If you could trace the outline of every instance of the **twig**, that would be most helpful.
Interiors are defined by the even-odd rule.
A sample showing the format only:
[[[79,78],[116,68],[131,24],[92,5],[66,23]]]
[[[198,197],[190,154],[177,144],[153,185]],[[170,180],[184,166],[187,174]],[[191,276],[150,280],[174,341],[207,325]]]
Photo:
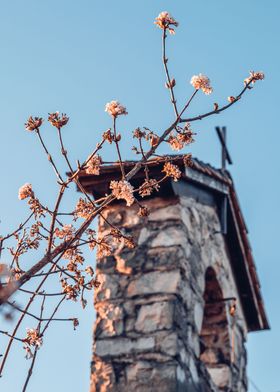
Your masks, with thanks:
[[[3,357],[0,367],[0,376],[1,378],[10,350],[13,342],[13,338],[11,337],[8,344]],[[41,288],[45,282],[48,276],[48,273],[42,280],[35,291],[35,292],[30,298],[25,308],[26,312],[28,310],[36,296],[36,292],[38,292]],[[26,314],[22,313],[13,331],[12,336],[14,337],[23,320]],[[51,272],[54,267],[55,266],[52,266],[49,271],[50,274]]]
[[[167,87],[170,91],[170,96],[171,102],[173,106],[176,118],[178,118],[179,113],[178,112],[178,111],[174,94],[173,86],[170,78],[169,71],[167,65],[168,60],[166,57],[166,36],[167,36],[166,32],[166,28],[163,29],[162,38],[162,59],[166,76],[167,82]]]
[[[5,335],[13,339],[13,340],[17,340],[18,341],[23,342],[23,339],[18,338],[10,334],[6,331],[0,330],[0,333]]]
[[[67,184],[74,180],[84,168],[87,164],[102,147],[105,141],[105,139],[104,139],[99,143],[98,143],[96,148],[90,155],[82,165],[71,175],[67,181]]]
[[[250,84],[252,81],[251,82],[247,84],[246,85],[242,90],[240,93],[233,102],[231,102],[228,104],[219,109],[210,111],[210,112],[190,118],[182,119],[179,121],[180,123],[187,122],[191,122],[199,120],[201,120],[206,117],[210,116],[214,114],[218,114],[223,111],[227,109],[237,102],[240,99],[247,89],[249,89]]]
[[[51,296],[60,296],[65,294],[61,292],[59,293],[48,293],[40,292],[36,293],[33,291],[28,290],[20,288],[18,290],[25,293],[30,294],[34,294],[40,296],[46,296],[44,297]]]
[[[59,302],[55,308],[47,323],[44,328],[41,334],[42,337],[49,326],[50,323],[53,319],[54,321],[54,316],[58,310],[63,301],[66,299],[66,294]],[[72,319],[71,319],[72,321],[74,320]]]
[[[63,180],[52,158],[52,157],[49,152],[41,136],[39,128],[37,128],[36,131],[37,134],[45,152],[56,174],[56,175],[62,184],[63,182]]]
[[[3,248],[2,247],[3,242],[13,236],[18,232],[21,231],[31,218],[34,214],[34,212],[32,212],[24,222],[19,225],[17,229],[3,237],[0,237],[0,255],[1,257],[1,252]]]
[[[116,147],[119,160],[120,167],[122,175],[122,179],[124,180],[125,178],[125,174],[123,166],[123,164],[119,147],[119,145],[116,130],[116,117],[113,117],[113,124],[114,140]]]
[[[19,311],[19,312],[29,316],[35,319],[40,322],[47,321],[51,320],[48,318],[42,318],[39,316],[37,316],[27,311],[22,309],[18,306],[13,303],[7,301],[8,304],[15,309]],[[73,319],[71,318],[61,318],[57,319],[51,319],[54,321],[73,321]],[[44,298],[46,297],[45,295]]]
[[[57,199],[52,217],[51,223],[49,231],[50,232],[48,244],[47,254],[49,254],[51,250],[53,243],[54,228],[56,220],[56,216],[59,208],[59,206],[63,197],[65,189],[66,189],[65,185],[61,185],[59,193]]]
[[[38,347],[36,345],[32,359],[31,365],[28,371],[27,377],[25,383],[23,387],[22,392],[25,392],[27,388],[27,386],[31,377],[33,370],[37,355],[38,351]]]
[[[23,392],[25,392],[30,379],[32,374],[35,362],[37,357],[37,353],[39,348],[39,346],[36,346],[35,349],[30,367],[28,371],[27,377],[23,388]],[[44,309],[44,305],[45,301],[46,298],[44,297],[42,302],[40,314],[40,318],[42,318],[43,313]],[[38,334],[40,334],[41,324],[41,320],[38,324],[37,331],[38,329]]]

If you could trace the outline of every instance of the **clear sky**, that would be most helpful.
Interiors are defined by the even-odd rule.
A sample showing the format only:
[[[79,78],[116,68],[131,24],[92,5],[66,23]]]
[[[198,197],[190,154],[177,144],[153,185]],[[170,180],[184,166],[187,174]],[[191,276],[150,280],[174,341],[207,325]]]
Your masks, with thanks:
[[[263,70],[266,75],[265,81],[259,83],[245,97],[226,113],[194,124],[193,129],[197,134],[197,142],[190,148],[195,156],[216,166],[220,166],[220,147],[213,128],[217,125],[228,127],[228,143],[234,163],[230,170],[233,176],[249,230],[265,303],[272,331],[250,334],[248,341],[248,374],[262,392],[276,392],[280,390],[279,368],[280,330],[279,297],[280,292],[279,227],[280,216],[279,155],[280,138],[279,131],[279,20],[280,0],[191,1],[129,0],[112,1],[74,0],[15,0],[1,2],[0,24],[1,52],[0,74],[1,114],[1,189],[0,232],[4,233],[26,216],[27,211],[17,199],[18,188],[25,182],[31,182],[39,195],[50,207],[53,203],[54,189],[54,176],[34,136],[24,130],[24,123],[30,114],[46,117],[48,112],[57,111],[66,112],[70,117],[69,125],[65,129],[65,140],[72,159],[84,160],[100,138],[101,132],[111,125],[109,116],[103,111],[105,103],[116,98],[127,107],[129,115],[121,120],[122,150],[126,158],[132,158],[130,131],[139,126],[147,126],[160,132],[173,120],[173,113],[163,81],[164,76],[161,60],[161,33],[152,23],[160,11],[168,10],[180,23],[176,36],[168,39],[169,67],[177,82],[176,92],[181,106],[192,91],[189,82],[192,75],[201,72],[209,76],[214,88],[213,96],[207,97],[200,93],[189,112],[195,114],[211,109],[214,102],[224,103],[229,95],[237,95],[249,70]],[[40,349],[35,371],[29,387],[30,392],[64,391],[77,392],[88,390],[93,312],[91,303],[83,313],[80,305],[68,304],[63,313],[79,315],[81,324],[75,334],[69,325],[52,326],[46,336],[44,346]],[[13,349],[4,377],[0,381],[0,389],[4,392],[17,392],[21,390],[28,365],[25,360],[23,349]],[[45,124],[44,135],[53,153],[59,152],[53,129]],[[109,148],[103,152],[104,159],[112,159]],[[0,336],[1,352],[5,340]]]

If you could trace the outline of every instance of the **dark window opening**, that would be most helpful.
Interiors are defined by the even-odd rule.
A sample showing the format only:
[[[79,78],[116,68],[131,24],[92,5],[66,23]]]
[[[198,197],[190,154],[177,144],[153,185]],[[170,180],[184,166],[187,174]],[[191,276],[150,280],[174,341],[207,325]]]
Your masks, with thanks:
[[[223,300],[223,296],[221,288],[217,280],[215,272],[213,268],[209,267],[206,272],[205,278],[206,280],[204,295],[204,303],[205,301],[204,313],[200,338],[200,359],[205,365],[213,381],[220,390],[228,390],[230,379],[230,363],[231,356],[230,341],[227,318],[226,305]]]

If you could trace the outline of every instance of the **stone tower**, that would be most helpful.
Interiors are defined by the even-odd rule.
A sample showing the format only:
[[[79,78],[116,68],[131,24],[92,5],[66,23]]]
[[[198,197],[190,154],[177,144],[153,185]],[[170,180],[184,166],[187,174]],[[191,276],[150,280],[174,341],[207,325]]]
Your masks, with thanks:
[[[140,202],[150,209],[150,215],[146,218],[137,217],[138,204],[128,208],[121,201],[108,207],[104,214],[115,225],[134,237],[137,247],[130,249],[120,246],[115,255],[97,261],[96,272],[101,285],[95,292],[94,303],[97,315],[95,324],[91,384],[91,391],[138,392],[210,392],[227,391],[242,392],[247,390],[245,341],[247,333],[269,328],[261,296],[259,283],[247,235],[247,231],[230,175],[194,159],[192,167],[184,168],[182,161],[177,162],[184,174],[178,183],[168,180],[162,183],[159,192]],[[109,179],[120,179],[118,165],[103,166],[101,176],[84,175],[80,179],[85,187],[97,198],[109,192]],[[150,164],[151,178],[161,178],[162,165],[153,160]],[[104,221],[99,221],[99,233],[104,236],[110,228]],[[143,183],[144,173],[140,171],[132,183],[136,187]],[[131,163],[126,163],[127,171],[131,170]]]

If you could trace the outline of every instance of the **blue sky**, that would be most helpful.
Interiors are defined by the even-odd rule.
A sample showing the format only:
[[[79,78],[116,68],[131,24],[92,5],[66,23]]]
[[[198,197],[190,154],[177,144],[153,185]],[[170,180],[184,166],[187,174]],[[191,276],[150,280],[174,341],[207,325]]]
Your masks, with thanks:
[[[99,140],[101,133],[111,125],[109,116],[103,111],[105,103],[116,98],[127,107],[129,115],[120,120],[123,153],[126,158],[132,158],[130,131],[139,126],[147,126],[160,132],[173,120],[173,113],[163,81],[164,75],[161,62],[161,33],[152,23],[160,11],[168,10],[180,23],[176,36],[168,40],[169,67],[177,82],[176,91],[178,102],[182,105],[192,91],[189,82],[192,75],[201,72],[209,76],[215,89],[212,97],[206,97],[201,93],[190,109],[189,114],[201,113],[211,108],[214,101],[224,103],[227,97],[238,93],[249,70],[263,70],[266,75],[265,81],[259,83],[245,97],[226,113],[194,124],[193,129],[197,134],[196,143],[190,147],[195,156],[216,166],[220,166],[220,147],[213,128],[217,125],[228,127],[228,143],[234,163],[230,170],[233,176],[250,233],[250,238],[257,266],[268,316],[272,327],[272,331],[250,334],[248,341],[248,375],[263,392],[275,392],[280,390],[278,363],[280,319],[279,312],[279,226],[280,214],[278,205],[280,197],[279,174],[279,146],[280,140],[278,120],[279,60],[279,21],[280,3],[276,0],[265,1],[254,0],[227,2],[221,0],[197,1],[105,1],[83,0],[79,2],[66,0],[30,1],[2,2],[0,18],[1,53],[0,91],[1,97],[1,134],[0,155],[2,183],[0,232],[5,233],[26,215],[27,211],[17,199],[18,188],[25,182],[31,182],[39,195],[51,207],[55,195],[54,178],[34,136],[24,130],[24,123],[30,114],[46,117],[47,113],[58,110],[71,116],[65,132],[65,141],[74,163],[77,158],[83,160]],[[81,323],[78,331],[74,333],[68,325],[63,324],[49,330],[44,347],[40,350],[36,370],[29,386],[29,392],[55,390],[83,391],[88,389],[88,383],[93,315],[92,305],[83,313],[78,305],[67,304],[66,313],[79,315]],[[3,391],[16,392],[22,389],[27,364],[20,349],[14,349],[0,386]],[[46,123],[43,133],[53,154],[59,153],[54,132]],[[103,151],[103,159],[111,159],[110,148]],[[70,206],[72,200],[70,195],[64,207]],[[0,337],[1,348],[4,340]]]

